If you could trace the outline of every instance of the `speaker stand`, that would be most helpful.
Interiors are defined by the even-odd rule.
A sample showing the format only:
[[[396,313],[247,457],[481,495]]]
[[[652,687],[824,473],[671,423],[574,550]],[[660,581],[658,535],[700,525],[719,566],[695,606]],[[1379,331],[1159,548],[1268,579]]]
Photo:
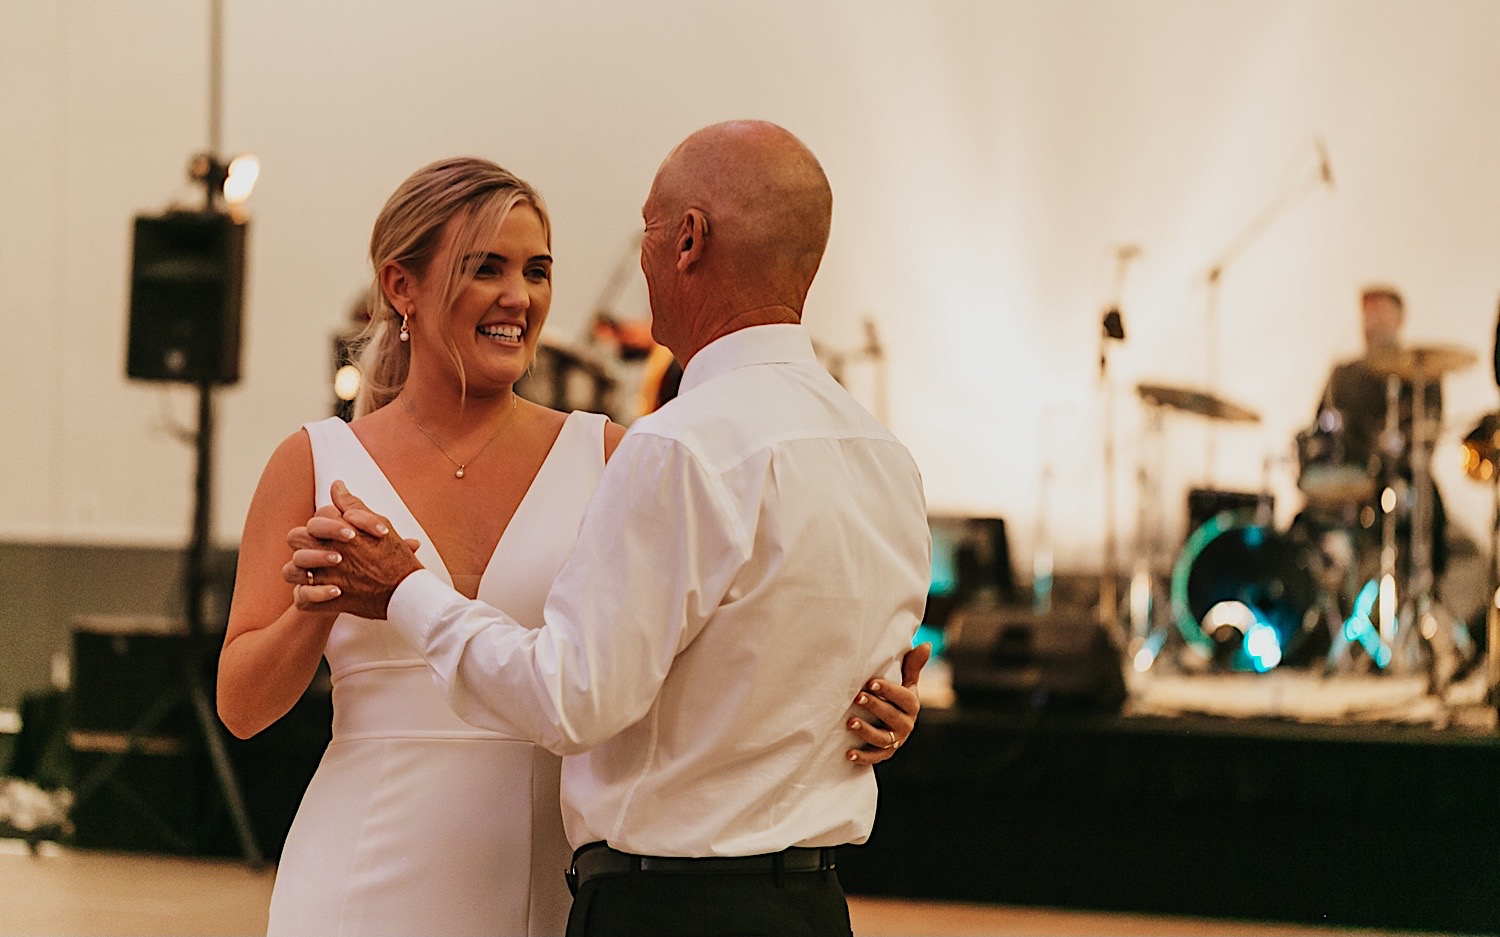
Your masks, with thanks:
[[[208,637],[204,625],[204,604],[208,581],[207,560],[210,537],[214,425],[213,386],[209,381],[198,382],[198,427],[194,437],[196,451],[195,502],[192,536],[186,556],[186,638],[181,651],[179,685],[167,688],[133,726],[122,749],[106,758],[77,786],[75,808],[98,792],[113,776],[127,757],[142,750],[147,737],[181,702],[188,702],[209,758],[223,804],[227,809],[244,860],[256,869],[266,864],[251,827],[240,786],[230,763],[221,728],[203,680],[203,664]],[[154,817],[159,836],[183,851],[189,851],[192,844]]]

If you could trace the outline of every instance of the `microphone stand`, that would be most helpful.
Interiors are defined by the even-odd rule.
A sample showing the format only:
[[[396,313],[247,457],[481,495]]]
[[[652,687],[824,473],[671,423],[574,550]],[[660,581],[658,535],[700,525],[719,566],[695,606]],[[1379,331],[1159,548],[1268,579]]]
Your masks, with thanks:
[[[1314,139],[1320,161],[1314,173],[1298,178],[1274,197],[1261,212],[1248,223],[1211,264],[1205,276],[1207,290],[1206,307],[1206,360],[1207,372],[1206,389],[1213,396],[1218,396],[1219,360],[1220,348],[1218,298],[1224,272],[1279,216],[1306,195],[1320,186],[1333,187],[1332,172],[1322,139]],[[1206,457],[1207,487],[1213,488],[1216,468],[1216,427],[1209,425]]]
[[[1115,300],[1102,316],[1098,350],[1099,372],[1098,377],[1103,413],[1103,431],[1102,473],[1104,484],[1104,553],[1100,587],[1100,623],[1115,637],[1120,637],[1119,600],[1119,567],[1115,488],[1115,436],[1113,395],[1108,373],[1110,342],[1124,342],[1125,334],[1119,301],[1128,265],[1140,253],[1136,245],[1122,245],[1116,249],[1116,262],[1113,292]],[[1121,649],[1129,646],[1129,640],[1120,640]]]

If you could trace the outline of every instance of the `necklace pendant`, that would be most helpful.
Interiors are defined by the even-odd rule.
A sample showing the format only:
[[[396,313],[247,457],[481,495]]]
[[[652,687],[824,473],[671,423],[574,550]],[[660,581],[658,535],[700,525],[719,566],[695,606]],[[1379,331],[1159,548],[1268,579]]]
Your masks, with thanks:
[[[465,475],[464,467],[460,466],[455,473],[456,478],[462,479]]]

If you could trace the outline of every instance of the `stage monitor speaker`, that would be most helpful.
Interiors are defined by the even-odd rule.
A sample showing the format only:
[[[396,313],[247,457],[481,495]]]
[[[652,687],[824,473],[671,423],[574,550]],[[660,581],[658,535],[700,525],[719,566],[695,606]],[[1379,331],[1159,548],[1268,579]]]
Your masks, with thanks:
[[[1099,623],[1085,610],[1059,610],[1042,614],[1023,609],[979,605],[960,608],[949,619],[945,652],[950,662],[953,690],[960,706],[975,709],[1002,710],[1046,709],[1097,712],[1120,712],[1126,697],[1121,650]]]
[[[139,216],[135,219],[126,375],[135,379],[203,384],[234,384],[240,379],[241,319],[246,225],[224,213],[205,211],[176,211],[158,216]]]

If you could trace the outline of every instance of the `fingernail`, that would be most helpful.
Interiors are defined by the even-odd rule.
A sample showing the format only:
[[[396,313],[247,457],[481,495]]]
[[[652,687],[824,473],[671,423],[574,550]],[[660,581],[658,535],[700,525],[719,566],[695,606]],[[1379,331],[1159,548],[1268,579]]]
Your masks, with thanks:
[[[336,597],[341,595],[341,589],[336,586],[332,587],[330,592],[331,596]]]
[[[342,558],[340,554],[332,552],[327,554],[327,560],[332,563],[340,563]]]
[[[851,719],[848,724],[848,727],[852,730],[859,730],[861,723],[856,719]]]
[[[381,524],[377,524],[376,527],[377,531],[383,536],[389,533],[389,528],[385,525]]]
[[[341,536],[345,539],[353,539],[356,535],[354,530],[346,528],[340,531]]]
[[[860,693],[856,698],[856,704],[860,705],[864,705],[868,703],[868,698],[865,693]]]
[[[879,682],[872,682],[870,685],[870,691],[879,693],[881,689]]]
[[[858,759],[857,753],[851,750],[846,756],[848,760],[855,763]]]

